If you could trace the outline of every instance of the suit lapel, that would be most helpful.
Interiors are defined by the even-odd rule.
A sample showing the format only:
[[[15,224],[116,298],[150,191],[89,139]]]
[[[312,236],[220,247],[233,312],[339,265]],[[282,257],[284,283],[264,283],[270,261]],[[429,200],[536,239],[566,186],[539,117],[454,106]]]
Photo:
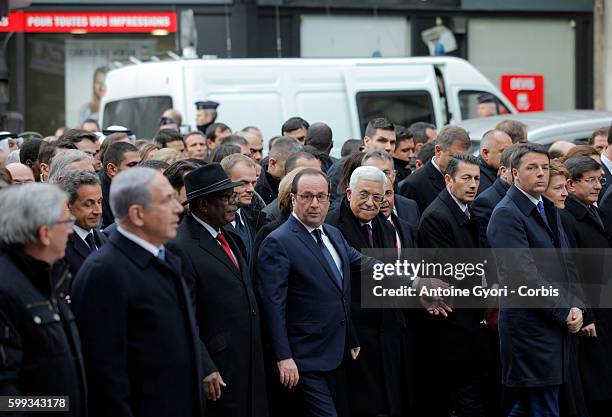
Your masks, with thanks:
[[[217,241],[206,229],[190,216],[189,215],[184,218],[191,233],[192,238],[198,241],[198,246],[210,254],[220,262],[225,265],[230,272],[239,279],[241,279],[240,273],[236,268],[225,252]],[[232,247],[233,252],[238,256]]]
[[[323,267],[325,270],[329,278],[339,290],[342,290],[339,285],[331,267],[323,256],[320,248],[312,236],[308,232],[303,225],[301,225],[291,214],[288,220],[292,222],[292,230],[300,240],[312,253]],[[335,243],[333,247],[336,247]]]
[[[343,247],[337,239],[335,235],[325,223],[322,227],[339,256],[341,261],[342,272],[343,282],[343,286],[342,291],[346,291],[350,278],[350,270],[349,263],[347,255],[343,249]],[[334,278],[334,282],[337,283],[337,282]]]
[[[84,259],[88,257],[90,253],[89,247],[86,244],[75,231],[70,235],[69,240],[72,244],[75,252],[77,253]]]

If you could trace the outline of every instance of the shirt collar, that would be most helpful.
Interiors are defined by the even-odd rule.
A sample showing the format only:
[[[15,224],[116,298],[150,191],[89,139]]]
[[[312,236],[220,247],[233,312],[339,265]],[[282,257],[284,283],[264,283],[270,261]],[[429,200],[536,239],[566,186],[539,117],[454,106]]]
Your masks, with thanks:
[[[118,225],[117,226],[117,231],[121,234],[126,238],[139,246],[145,250],[150,253],[155,257],[157,257],[160,251],[163,249],[163,245],[159,247],[156,246],[136,235],[130,232]]]
[[[608,169],[608,170],[612,172],[612,161],[606,157],[605,153],[602,153],[600,157],[602,164],[606,166]]]
[[[217,230],[192,213],[192,215],[193,219],[205,228],[212,236],[215,240],[217,236],[220,232],[221,231]]]
[[[431,160],[432,164],[436,169],[438,171],[444,176],[444,174],[441,170],[440,168],[435,161],[435,155]]]
[[[461,202],[453,195],[448,187],[447,186],[447,190],[449,194],[451,197],[459,207],[462,212],[465,213],[468,208],[467,204],[465,204]]]
[[[91,229],[88,231],[75,224],[73,225],[73,229],[78,236],[84,241],[86,242],[86,236],[93,232],[92,231]]]
[[[523,190],[515,183],[516,188],[528,198],[533,204],[537,206],[542,200],[542,198],[541,195],[539,199],[537,199],[528,193]]]

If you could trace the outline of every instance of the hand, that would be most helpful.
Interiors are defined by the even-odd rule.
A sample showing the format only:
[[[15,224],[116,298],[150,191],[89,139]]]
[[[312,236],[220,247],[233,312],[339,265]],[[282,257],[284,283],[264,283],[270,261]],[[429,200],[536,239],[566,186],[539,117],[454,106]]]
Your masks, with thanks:
[[[223,380],[219,372],[216,371],[204,378],[204,385],[206,397],[210,400],[215,401],[221,397],[221,387],[227,387]]]
[[[436,316],[440,315],[444,317],[448,317],[448,313],[454,311],[447,305],[446,305],[442,298],[435,297],[434,299],[430,298],[425,299],[424,297],[420,297],[419,301],[421,304],[427,311],[430,315],[434,315]]]
[[[594,323],[592,323],[580,329],[580,335],[588,337],[597,337],[596,327]]]
[[[571,308],[566,319],[566,324],[570,333],[577,333],[582,326],[583,322],[582,310],[575,308]]]
[[[360,352],[360,347],[355,347],[357,348],[351,348],[350,351],[351,356],[353,360],[356,360]]]
[[[282,360],[276,363],[278,367],[280,374],[280,383],[284,386],[290,389],[294,387],[298,384],[299,380],[299,374],[297,366],[293,359],[289,357],[289,359]]]

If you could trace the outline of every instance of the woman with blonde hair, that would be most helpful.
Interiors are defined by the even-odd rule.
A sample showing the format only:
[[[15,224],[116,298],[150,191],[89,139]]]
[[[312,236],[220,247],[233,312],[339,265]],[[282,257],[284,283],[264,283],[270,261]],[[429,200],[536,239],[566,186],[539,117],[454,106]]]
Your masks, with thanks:
[[[170,148],[164,148],[156,151],[153,157],[148,158],[154,160],[159,160],[167,163],[170,165],[179,160],[183,158],[183,154],[174,149]]]
[[[566,167],[560,162],[555,160],[551,160],[550,165],[550,176],[548,186],[544,194],[544,196],[553,202],[558,209],[562,209],[565,208],[565,201],[568,195],[566,184],[570,176],[570,174]]]
[[[157,144],[150,142],[148,143],[143,145],[139,147],[139,154],[142,162],[143,161],[153,159],[158,151],[160,150],[160,148]]]

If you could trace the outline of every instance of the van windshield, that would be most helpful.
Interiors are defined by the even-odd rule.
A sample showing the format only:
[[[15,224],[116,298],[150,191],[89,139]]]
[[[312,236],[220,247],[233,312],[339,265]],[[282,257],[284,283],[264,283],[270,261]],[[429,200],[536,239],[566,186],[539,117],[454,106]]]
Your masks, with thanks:
[[[360,92],[357,95],[357,102],[362,136],[364,135],[367,124],[371,119],[378,117],[385,117],[395,124],[407,127],[416,122],[427,122],[432,124],[436,124],[434,114],[433,103],[429,92],[425,91],[394,91]]]
[[[173,106],[172,98],[169,96],[149,96],[112,101],[107,103],[104,108],[103,119],[104,127],[108,126],[117,125],[124,126],[133,131],[138,138],[151,138],[157,133],[159,126],[159,120],[163,112]]]

